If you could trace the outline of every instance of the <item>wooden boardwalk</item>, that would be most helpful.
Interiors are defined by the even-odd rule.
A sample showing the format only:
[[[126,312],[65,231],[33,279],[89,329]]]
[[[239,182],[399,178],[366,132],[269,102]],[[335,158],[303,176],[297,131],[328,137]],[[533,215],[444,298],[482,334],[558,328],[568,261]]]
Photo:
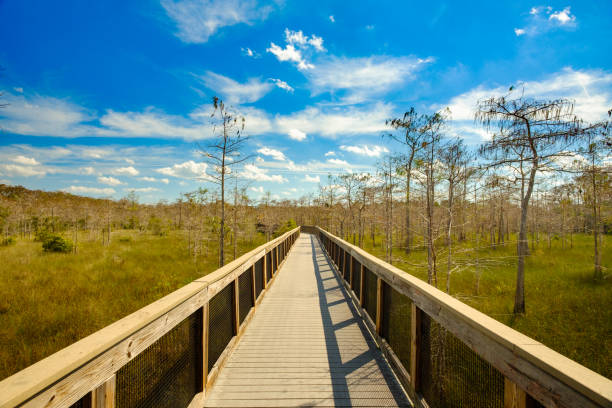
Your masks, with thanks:
[[[403,390],[369,333],[315,236],[302,233],[283,266],[230,357],[220,373],[205,402],[205,407],[269,407],[348,406],[371,407],[411,406]]]

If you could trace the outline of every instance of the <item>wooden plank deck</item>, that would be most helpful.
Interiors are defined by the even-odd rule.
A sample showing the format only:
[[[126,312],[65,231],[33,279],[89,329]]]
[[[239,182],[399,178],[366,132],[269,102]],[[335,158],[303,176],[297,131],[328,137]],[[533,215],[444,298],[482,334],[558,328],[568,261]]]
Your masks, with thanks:
[[[266,296],[258,307],[253,319],[220,373],[205,402],[205,407],[260,407],[357,406],[362,407],[411,406],[403,390],[369,333],[315,236],[302,233]]]

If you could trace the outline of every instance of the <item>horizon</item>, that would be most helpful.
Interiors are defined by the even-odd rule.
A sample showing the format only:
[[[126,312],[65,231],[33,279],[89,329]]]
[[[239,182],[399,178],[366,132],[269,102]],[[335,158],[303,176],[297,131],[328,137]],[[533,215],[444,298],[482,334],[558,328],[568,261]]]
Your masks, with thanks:
[[[375,171],[376,163],[401,146],[381,137],[388,130],[385,120],[400,116],[411,107],[426,114],[449,106],[453,117],[446,134],[460,137],[472,148],[488,138],[487,132],[473,120],[477,100],[505,93],[512,85],[532,98],[567,98],[575,101],[575,112],[586,121],[602,120],[612,106],[612,56],[606,50],[606,39],[612,36],[608,16],[612,15],[612,3],[516,2],[501,5],[484,2],[469,8],[440,1],[421,5],[382,2],[373,11],[365,2],[346,8],[338,1],[312,9],[309,4],[267,1],[160,0],[137,5],[114,2],[86,6],[71,0],[63,7],[36,1],[7,1],[0,3],[0,33],[9,40],[0,45],[0,104],[8,104],[0,110],[0,183],[94,197],[120,199],[135,190],[143,204],[175,199],[202,186],[206,168],[197,149],[210,141],[211,98],[216,95],[246,117],[246,133],[250,138],[246,152],[254,158],[240,169],[251,199],[258,200],[268,191],[275,200],[296,199],[315,192],[328,174]]]

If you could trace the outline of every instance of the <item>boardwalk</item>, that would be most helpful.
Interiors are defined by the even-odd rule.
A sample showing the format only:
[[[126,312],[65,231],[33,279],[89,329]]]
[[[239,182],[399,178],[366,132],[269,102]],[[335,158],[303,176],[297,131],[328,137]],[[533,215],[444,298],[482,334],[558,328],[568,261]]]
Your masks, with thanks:
[[[206,401],[206,407],[358,406],[363,407],[410,406],[401,387],[369,334],[315,236],[302,233],[268,293],[258,307],[255,316],[221,372]]]

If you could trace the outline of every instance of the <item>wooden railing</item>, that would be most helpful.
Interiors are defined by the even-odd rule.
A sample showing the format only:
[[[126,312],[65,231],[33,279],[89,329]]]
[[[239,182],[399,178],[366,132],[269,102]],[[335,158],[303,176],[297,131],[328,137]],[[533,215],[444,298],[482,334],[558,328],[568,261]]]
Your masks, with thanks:
[[[172,376],[180,372],[192,385],[193,391],[186,396],[192,405],[201,403],[208,388],[213,384],[231,349],[245,328],[300,232],[298,227],[242,256],[214,272],[194,281],[157,301],[46,358],[0,382],[0,407],[114,407],[117,398],[141,398],[139,389],[130,389],[130,372],[139,372],[148,377],[133,387],[146,388],[149,394],[156,395],[155,387],[161,384],[165,387],[159,398],[171,391],[166,389],[176,384],[178,394],[187,392],[184,379],[174,382]],[[218,337],[212,324],[223,325],[217,331],[228,333],[222,338]],[[185,361],[185,356],[197,356],[197,361]],[[180,371],[180,367],[187,367],[190,372]]]
[[[337,268],[367,324],[407,391],[418,406],[447,406],[442,401],[455,401],[449,406],[501,406],[505,408],[538,406],[555,407],[612,407],[612,381],[567,358],[536,341],[491,318],[417,278],[379,259],[318,227],[315,230],[327,253]]]

